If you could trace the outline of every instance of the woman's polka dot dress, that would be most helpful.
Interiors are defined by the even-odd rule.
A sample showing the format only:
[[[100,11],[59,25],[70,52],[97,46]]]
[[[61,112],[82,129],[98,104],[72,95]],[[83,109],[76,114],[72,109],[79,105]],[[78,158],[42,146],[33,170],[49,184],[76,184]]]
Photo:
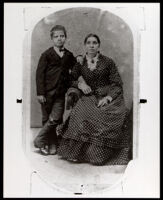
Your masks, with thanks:
[[[70,160],[76,160],[79,162],[86,162],[91,163],[95,165],[104,165],[105,163],[112,164],[127,164],[129,160],[128,153],[129,155],[129,137],[128,132],[124,130],[124,122],[126,118],[127,114],[127,110],[124,103],[122,82],[114,62],[109,58],[100,54],[96,69],[92,71],[88,68],[86,58],[83,64],[84,65],[76,64],[72,72],[72,74],[76,80],[81,74],[85,80],[92,90],[92,94],[85,95],[83,94],[74,107],[69,117],[68,126],[64,127],[62,133],[62,138],[59,147],[57,151],[60,156],[65,159]],[[113,99],[111,103],[108,104],[103,107],[97,107],[99,100],[106,95],[110,95]]]

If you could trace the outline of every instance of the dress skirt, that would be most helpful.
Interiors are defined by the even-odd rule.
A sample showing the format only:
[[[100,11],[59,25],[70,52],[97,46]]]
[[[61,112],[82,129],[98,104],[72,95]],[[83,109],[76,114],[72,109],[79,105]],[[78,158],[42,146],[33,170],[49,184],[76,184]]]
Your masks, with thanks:
[[[62,134],[62,138],[59,146],[57,151],[60,156],[64,159],[69,160],[76,160],[80,162],[84,162],[89,163],[96,165],[102,165],[106,164],[115,165],[126,165],[129,161],[129,152],[130,148],[129,143],[129,136],[127,131],[125,130],[124,125],[125,119],[126,121],[127,112],[126,108],[124,104],[123,95],[120,95],[110,103],[101,108],[97,107],[98,101],[95,95],[82,96],[73,108],[70,115],[67,125],[63,127]]]

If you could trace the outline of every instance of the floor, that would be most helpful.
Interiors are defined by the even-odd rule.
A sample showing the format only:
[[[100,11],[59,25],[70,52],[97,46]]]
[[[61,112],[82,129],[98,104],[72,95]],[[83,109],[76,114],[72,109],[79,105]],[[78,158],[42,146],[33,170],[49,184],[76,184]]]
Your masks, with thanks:
[[[66,189],[67,191],[71,191],[76,193],[84,190],[81,189],[85,187],[84,192],[89,192],[97,191],[108,188],[112,186],[121,179],[126,168],[126,165],[102,166],[94,166],[89,164],[83,163],[78,164],[69,162],[61,159],[56,155],[52,155],[44,156],[40,154],[38,150],[34,148],[33,144],[33,140],[36,136],[40,129],[38,128],[32,128],[29,139],[30,139],[30,146],[28,155],[32,165],[36,172],[40,174],[43,179],[50,184],[56,187]]]

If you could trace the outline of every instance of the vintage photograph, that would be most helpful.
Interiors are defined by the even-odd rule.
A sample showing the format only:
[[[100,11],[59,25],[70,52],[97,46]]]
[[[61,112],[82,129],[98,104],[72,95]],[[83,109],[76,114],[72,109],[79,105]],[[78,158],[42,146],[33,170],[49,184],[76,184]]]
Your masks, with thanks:
[[[125,5],[119,7],[115,5],[106,6],[80,5],[74,4],[65,6],[58,4],[46,6],[33,6],[24,6],[22,15],[24,36],[22,50],[22,60],[23,64],[22,73],[22,97],[23,101],[22,108],[22,149],[32,168],[30,180],[30,195],[34,197],[39,197],[39,190],[35,188],[34,176],[37,176],[51,188],[58,191],[62,194],[85,195],[98,194],[103,191],[112,189],[116,184],[119,189],[119,195],[123,193],[122,180],[129,163],[139,158],[138,150],[139,148],[139,116],[140,109],[139,105],[140,97],[139,67],[141,54],[140,35],[140,31],[145,28],[144,13],[144,9],[138,8],[136,12],[139,14],[140,28],[131,17],[131,9]]]
[[[54,162],[52,167],[56,169],[56,165],[61,170],[64,165],[63,174],[66,170],[65,167],[71,168],[73,174],[73,169],[77,166],[80,173],[83,168],[93,168],[96,166],[112,166],[113,171],[123,173],[128,163],[132,158],[133,112],[133,71],[134,63],[133,34],[129,26],[121,18],[110,12],[95,8],[70,8],[55,12],[41,19],[35,26],[31,34],[31,52],[27,52],[27,48],[24,48],[24,54],[30,56],[31,61],[30,70],[30,128],[31,140],[26,140],[26,146],[30,144],[30,157],[37,160],[40,159],[40,168],[42,159],[48,162]]]

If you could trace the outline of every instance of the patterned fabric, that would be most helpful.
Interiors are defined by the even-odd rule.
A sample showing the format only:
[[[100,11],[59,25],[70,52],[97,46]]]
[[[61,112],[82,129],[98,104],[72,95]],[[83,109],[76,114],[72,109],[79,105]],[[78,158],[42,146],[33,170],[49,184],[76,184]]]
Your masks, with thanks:
[[[62,138],[58,152],[59,155],[66,159],[76,159],[83,162],[88,162],[99,165],[105,163],[114,159],[114,163],[121,164],[126,164],[128,161],[128,154],[129,142],[128,135],[127,131],[123,131],[123,125],[127,114],[127,110],[124,103],[123,95],[122,82],[116,67],[112,59],[106,57],[100,54],[96,69],[92,71],[88,69],[86,60],[85,58],[82,67],[80,64],[76,64],[72,72],[75,79],[82,75],[86,82],[91,88],[93,92],[87,96],[83,94],[74,107],[70,115],[69,121],[67,126],[63,129]],[[97,107],[98,100],[107,95],[110,95],[113,99],[113,101],[101,108]]]
[[[92,71],[95,69],[96,69],[96,67],[98,59],[99,54],[97,54],[96,57],[92,58],[93,59],[90,58],[86,55],[87,64],[89,69]]]
[[[86,163],[90,163],[94,165],[102,165],[106,164],[111,165],[126,165],[129,161],[129,152],[130,148],[129,147],[117,149],[109,148],[104,147],[106,146],[101,147],[101,146],[91,144],[86,142],[82,142],[73,140],[68,140],[62,139],[59,150],[59,151],[63,153],[61,154],[63,159],[72,160],[78,160],[79,162]]]

